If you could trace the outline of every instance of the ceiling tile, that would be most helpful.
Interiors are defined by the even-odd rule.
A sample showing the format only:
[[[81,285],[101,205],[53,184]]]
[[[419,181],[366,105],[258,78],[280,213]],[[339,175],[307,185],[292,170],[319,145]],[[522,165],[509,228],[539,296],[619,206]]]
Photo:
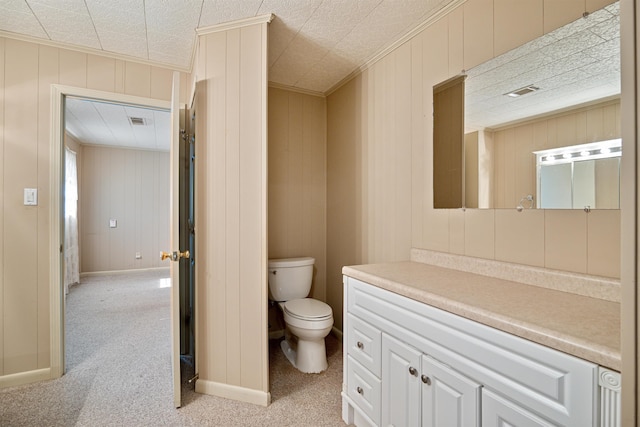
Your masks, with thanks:
[[[218,24],[256,16],[262,2],[262,0],[236,0],[232,1],[224,0],[208,0],[203,2],[201,17],[198,27],[206,27]]]
[[[98,49],[101,49],[99,41],[91,18],[83,0],[62,0],[58,1],[48,0],[28,0],[29,5],[38,18],[51,40]]]
[[[41,38],[48,39],[47,35],[27,4],[22,0],[3,0],[0,4],[0,29],[11,32],[13,32]]]

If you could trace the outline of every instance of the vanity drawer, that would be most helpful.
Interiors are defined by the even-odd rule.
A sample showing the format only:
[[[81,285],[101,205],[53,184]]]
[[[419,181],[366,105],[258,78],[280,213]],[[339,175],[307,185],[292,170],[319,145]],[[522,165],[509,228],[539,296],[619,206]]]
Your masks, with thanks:
[[[347,325],[347,334],[348,340],[347,345],[348,353],[368,370],[378,377],[381,375],[381,331],[378,329],[364,322],[355,316],[348,314]]]
[[[381,410],[381,384],[380,380],[350,356],[347,357],[347,394],[362,412],[367,416],[378,426],[380,422]]]

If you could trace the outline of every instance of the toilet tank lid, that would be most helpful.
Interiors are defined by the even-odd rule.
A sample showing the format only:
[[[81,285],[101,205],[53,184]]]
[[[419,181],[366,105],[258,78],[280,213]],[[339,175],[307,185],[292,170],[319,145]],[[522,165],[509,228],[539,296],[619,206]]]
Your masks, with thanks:
[[[268,268],[277,268],[298,267],[302,266],[313,265],[316,260],[312,257],[300,257],[296,258],[271,259],[268,262]]]

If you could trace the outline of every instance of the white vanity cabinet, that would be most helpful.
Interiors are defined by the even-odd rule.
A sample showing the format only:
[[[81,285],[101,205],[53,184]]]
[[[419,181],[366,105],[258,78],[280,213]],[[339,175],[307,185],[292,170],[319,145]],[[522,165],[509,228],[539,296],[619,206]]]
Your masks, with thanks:
[[[461,427],[470,427],[479,426],[480,385],[412,347],[384,333],[382,339],[382,425],[436,427],[440,426]]]
[[[599,410],[598,365],[549,348],[350,277],[345,276],[345,314],[343,408],[343,421],[360,426],[506,426],[600,426]]]

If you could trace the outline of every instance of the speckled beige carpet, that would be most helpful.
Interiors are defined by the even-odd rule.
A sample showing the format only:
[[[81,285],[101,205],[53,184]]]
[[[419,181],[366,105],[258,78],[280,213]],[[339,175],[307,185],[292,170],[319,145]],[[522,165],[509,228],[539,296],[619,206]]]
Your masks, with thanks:
[[[168,271],[133,272],[83,278],[82,284],[72,287],[67,297],[66,324],[66,374],[60,379],[24,386],[0,390],[0,426],[345,426],[340,417],[341,406],[342,354],[340,342],[332,336],[327,337],[328,370],[321,374],[302,374],[291,366],[279,349],[278,342],[270,342],[270,372],[272,403],[268,408],[195,393],[187,386],[183,387],[183,407],[178,409],[173,408],[171,384],[169,302],[170,288],[166,287]]]

